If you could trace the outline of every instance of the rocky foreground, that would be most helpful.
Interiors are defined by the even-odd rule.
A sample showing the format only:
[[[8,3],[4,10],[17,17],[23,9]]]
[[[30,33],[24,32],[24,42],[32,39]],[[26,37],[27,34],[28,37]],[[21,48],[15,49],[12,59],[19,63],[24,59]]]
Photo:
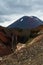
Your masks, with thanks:
[[[3,57],[0,57],[0,65],[43,65],[43,34],[40,35],[35,38],[30,42],[26,44],[22,44],[18,43],[17,48],[14,52],[14,53],[11,54]]]

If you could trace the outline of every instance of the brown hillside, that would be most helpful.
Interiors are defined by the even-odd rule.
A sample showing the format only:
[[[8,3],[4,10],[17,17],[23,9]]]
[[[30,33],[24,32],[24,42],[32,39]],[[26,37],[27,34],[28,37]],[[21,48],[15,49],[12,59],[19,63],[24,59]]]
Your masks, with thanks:
[[[37,42],[40,41],[40,39],[42,39],[43,38],[43,35],[40,36],[39,37],[37,37],[39,34],[40,31],[42,31],[43,32],[43,26],[40,26],[36,28],[31,30],[9,29],[8,28],[5,28],[0,26],[0,44],[3,44],[0,47],[1,48],[0,52],[2,52],[0,53],[1,56],[1,53],[3,53],[4,52],[5,55],[6,55],[4,51],[4,49],[6,49],[6,53],[8,51],[8,49],[11,50],[11,52],[14,51],[12,49],[15,49],[16,48],[16,46],[18,43],[21,43],[21,42],[23,43],[30,39],[30,35],[32,35],[31,37],[33,38],[35,38],[31,43],[35,42],[35,41]],[[12,47],[15,47],[15,48],[12,48]],[[8,52],[8,55],[10,51]],[[34,35],[36,35],[34,36]],[[2,48],[4,48],[2,49]],[[7,48],[9,48],[7,49]],[[35,37],[36,37],[36,38]],[[6,48],[5,47],[6,47]]]
[[[9,55],[3,58],[2,59],[0,63],[0,65],[7,65],[8,63],[9,65],[14,65],[15,64],[15,65],[43,65],[43,35],[38,36],[35,39],[33,39],[34,40],[34,42],[32,41],[32,45],[31,42],[28,44],[29,45],[24,47],[24,48],[22,48],[19,50],[10,55]],[[40,41],[38,40],[39,37]],[[35,40],[37,40],[36,42]],[[37,38],[37,39],[36,39]],[[30,44],[31,44],[31,45]]]

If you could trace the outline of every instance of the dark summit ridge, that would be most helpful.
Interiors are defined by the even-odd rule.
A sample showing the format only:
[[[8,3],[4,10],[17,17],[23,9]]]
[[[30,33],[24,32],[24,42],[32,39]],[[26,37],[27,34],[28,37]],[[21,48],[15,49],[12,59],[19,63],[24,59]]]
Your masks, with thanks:
[[[41,25],[43,25],[43,21],[42,21],[38,18],[34,16],[29,16],[31,17],[27,16],[23,16],[23,17],[19,19],[12,24],[7,27],[10,28],[14,28],[27,29],[31,29],[37,27]]]

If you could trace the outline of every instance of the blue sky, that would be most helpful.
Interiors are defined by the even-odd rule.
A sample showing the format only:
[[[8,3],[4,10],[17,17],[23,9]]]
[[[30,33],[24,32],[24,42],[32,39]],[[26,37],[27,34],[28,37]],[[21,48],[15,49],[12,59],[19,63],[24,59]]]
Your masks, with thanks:
[[[0,0],[0,25],[5,26],[7,26],[16,20],[25,15],[26,16],[36,16],[43,20],[43,0]]]

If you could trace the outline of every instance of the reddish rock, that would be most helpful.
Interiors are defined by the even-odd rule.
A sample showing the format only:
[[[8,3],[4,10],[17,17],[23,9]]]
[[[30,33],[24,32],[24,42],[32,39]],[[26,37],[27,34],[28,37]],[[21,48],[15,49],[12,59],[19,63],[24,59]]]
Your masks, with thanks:
[[[7,46],[3,45],[5,44],[0,43],[0,56],[4,56],[9,54],[12,53],[11,48]]]
[[[0,40],[5,43],[6,41],[7,43],[7,38],[5,36],[3,32],[0,32]]]

